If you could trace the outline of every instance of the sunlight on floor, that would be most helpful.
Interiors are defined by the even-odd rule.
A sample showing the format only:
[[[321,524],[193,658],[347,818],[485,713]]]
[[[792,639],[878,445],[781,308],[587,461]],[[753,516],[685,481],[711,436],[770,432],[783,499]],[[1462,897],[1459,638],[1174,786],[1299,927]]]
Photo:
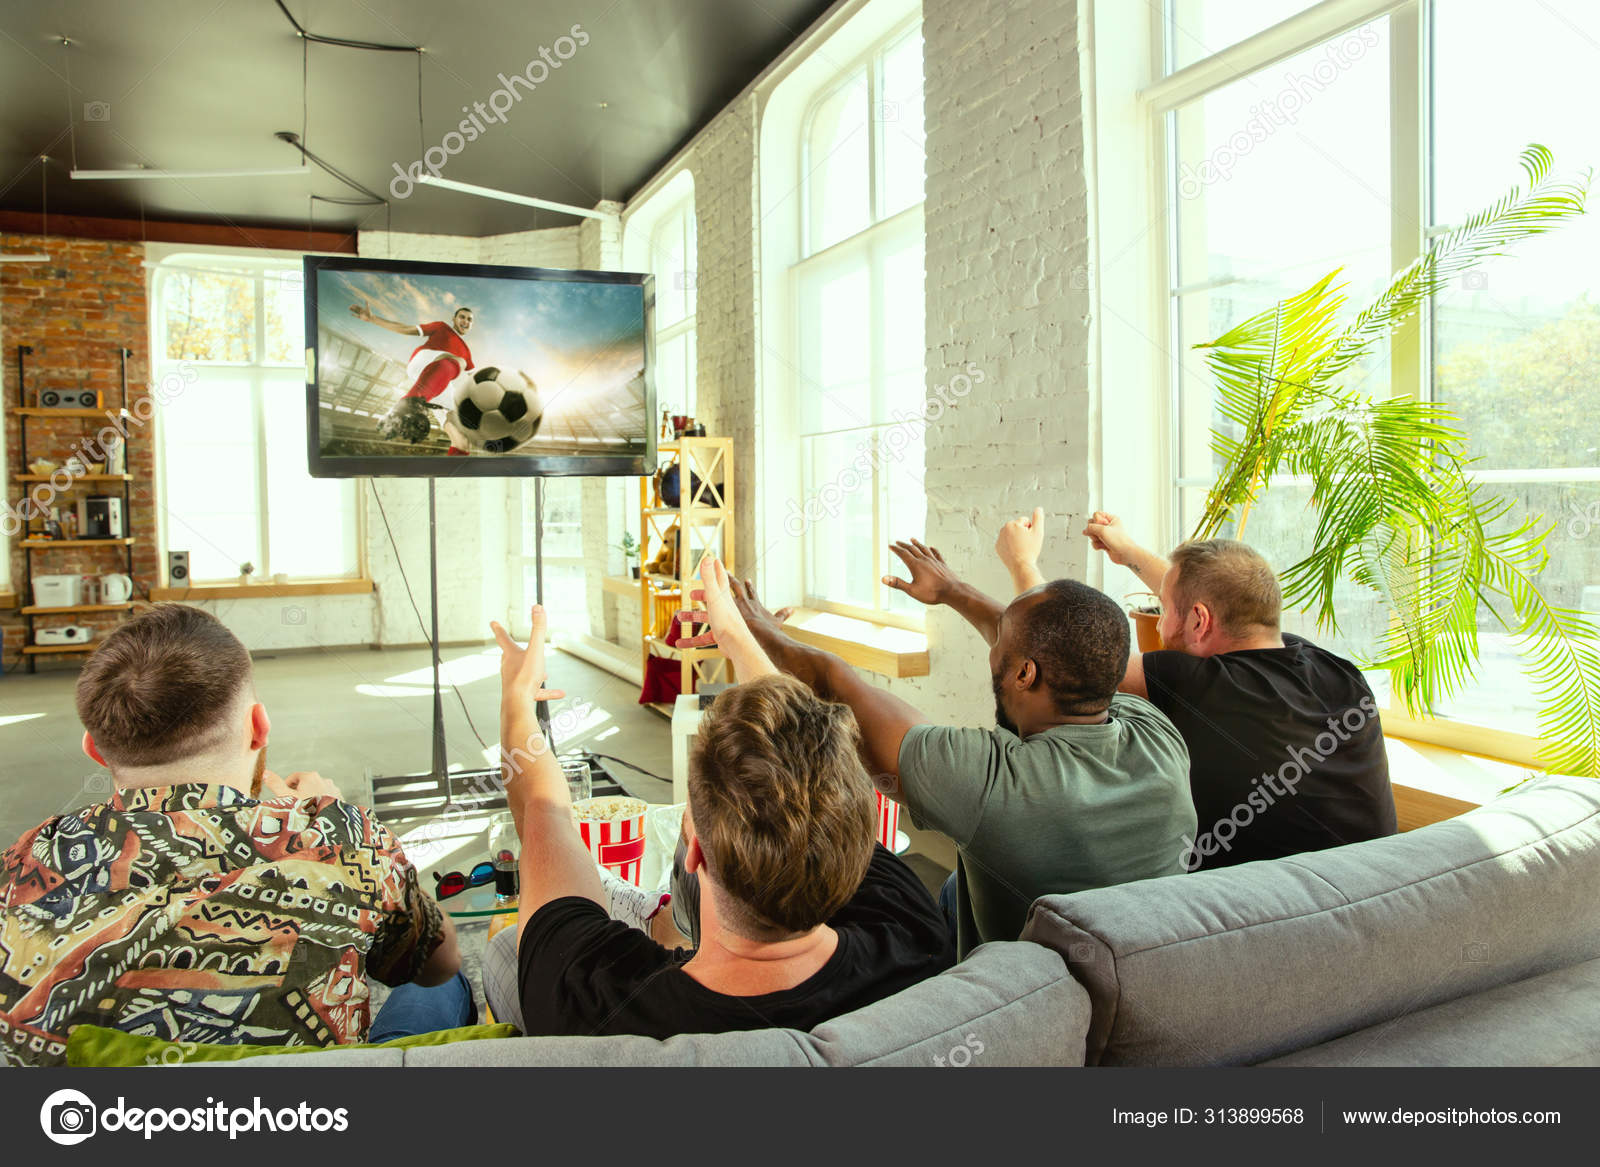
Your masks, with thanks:
[[[45,717],[45,713],[31,713],[29,714],[24,714],[4,716],[0,716],[0,727]]]

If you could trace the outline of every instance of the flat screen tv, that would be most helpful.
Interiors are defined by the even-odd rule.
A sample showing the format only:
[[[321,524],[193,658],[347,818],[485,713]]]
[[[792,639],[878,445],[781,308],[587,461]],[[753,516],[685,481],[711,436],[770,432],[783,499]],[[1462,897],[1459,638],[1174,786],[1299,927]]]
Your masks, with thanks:
[[[641,475],[654,465],[653,276],[642,274],[309,256],[304,260],[309,468],[313,477]]]

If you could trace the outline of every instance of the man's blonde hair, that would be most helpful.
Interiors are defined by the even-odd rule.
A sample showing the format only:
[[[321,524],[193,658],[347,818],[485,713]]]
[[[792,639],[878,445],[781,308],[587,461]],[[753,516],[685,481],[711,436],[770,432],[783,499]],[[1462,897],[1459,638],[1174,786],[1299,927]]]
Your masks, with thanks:
[[[688,789],[690,814],[711,875],[733,903],[720,902],[732,931],[753,939],[773,939],[809,930],[825,922],[854,896],[864,878],[874,846],[876,817],[872,785],[859,757],[859,728],[849,707],[820,699],[795,679],[775,674],[735,686],[719,695],[702,720],[690,759]]]
[[[1237,637],[1259,628],[1275,630],[1279,629],[1282,597],[1277,576],[1265,558],[1250,546],[1235,540],[1213,539],[1183,543],[1170,555],[1170,562],[1177,573],[1173,588],[1175,601],[1183,612],[1198,603],[1208,606],[1224,634]]]

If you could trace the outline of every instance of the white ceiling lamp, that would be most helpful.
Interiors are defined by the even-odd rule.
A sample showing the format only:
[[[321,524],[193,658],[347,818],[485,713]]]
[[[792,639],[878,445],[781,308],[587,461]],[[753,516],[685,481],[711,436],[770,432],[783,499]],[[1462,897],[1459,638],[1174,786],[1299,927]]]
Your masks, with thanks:
[[[491,199],[604,221],[616,220],[617,215],[579,206],[557,202],[434,176],[424,172],[418,179],[418,183]]]
[[[302,165],[297,167],[250,169],[214,169],[172,170],[147,168],[103,169],[90,170],[74,169],[70,171],[70,178],[78,180],[159,179],[181,179],[248,178],[299,175],[309,175],[309,168]]]

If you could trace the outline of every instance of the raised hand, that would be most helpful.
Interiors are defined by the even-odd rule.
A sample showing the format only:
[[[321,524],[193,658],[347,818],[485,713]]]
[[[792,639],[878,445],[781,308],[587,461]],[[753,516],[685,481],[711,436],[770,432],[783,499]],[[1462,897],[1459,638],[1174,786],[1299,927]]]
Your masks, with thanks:
[[[911,578],[907,581],[891,575],[882,576],[883,584],[895,590],[900,591],[925,604],[932,605],[946,602],[961,582],[944,560],[940,552],[916,539],[891,543],[890,549],[909,571]]]
[[[545,637],[547,618],[543,606],[533,605],[530,611],[531,636],[527,647],[518,646],[503,626],[497,622],[491,622],[491,629],[502,651],[501,673],[502,687],[502,704],[531,704],[544,700],[558,700],[565,697],[564,691],[546,688]]]
[[[686,626],[709,624],[701,633],[679,640],[679,647],[718,647],[727,655],[739,677],[744,680],[777,671],[751,624],[751,619],[762,625],[763,631],[776,630],[779,621],[756,601],[749,584],[730,579],[725,567],[717,557],[705,556],[700,565],[701,587],[691,591],[691,599],[702,602],[705,608],[680,611],[675,618]]]
[[[1104,511],[1096,511],[1089,519],[1083,533],[1089,538],[1094,549],[1104,552],[1114,564],[1126,566],[1138,548],[1119,517]]]
[[[360,320],[367,322],[372,322],[372,314],[370,308],[370,302],[364,301],[358,304],[353,302],[349,307],[349,311]]]
[[[1044,514],[1043,507],[1036,507],[1030,516],[1012,520],[1004,524],[997,537],[995,549],[1002,562],[1014,576],[1019,570],[1036,567],[1042,551]]]

